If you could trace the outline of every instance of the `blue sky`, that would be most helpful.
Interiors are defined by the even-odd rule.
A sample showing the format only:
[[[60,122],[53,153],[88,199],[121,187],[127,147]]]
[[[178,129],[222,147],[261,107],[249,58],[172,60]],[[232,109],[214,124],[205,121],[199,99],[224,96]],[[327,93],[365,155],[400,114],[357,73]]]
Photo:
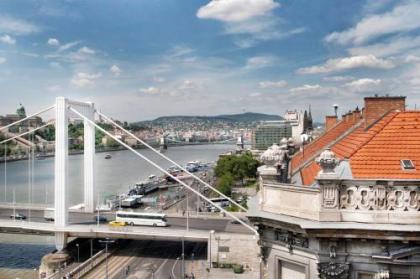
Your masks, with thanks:
[[[93,101],[104,112],[116,118],[130,121],[148,119],[163,115],[210,115],[248,111],[283,114],[286,109],[304,109],[311,105],[315,118],[319,120],[332,111],[332,104],[338,103],[342,113],[361,105],[363,97],[375,94],[407,95],[410,108],[419,103],[420,75],[420,2],[414,0],[398,1],[354,0],[211,0],[65,1],[5,1],[0,1],[0,114],[11,113],[20,102],[31,112],[51,104],[56,96],[65,96],[75,99]]]

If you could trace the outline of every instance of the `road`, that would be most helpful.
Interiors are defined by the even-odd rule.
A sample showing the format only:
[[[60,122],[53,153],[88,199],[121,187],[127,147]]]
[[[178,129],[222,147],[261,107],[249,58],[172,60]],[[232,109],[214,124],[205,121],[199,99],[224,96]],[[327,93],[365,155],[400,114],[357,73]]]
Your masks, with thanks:
[[[131,241],[117,250],[108,260],[108,272],[109,278],[115,279],[154,278],[159,279],[180,278],[182,261],[181,262],[182,248],[181,242],[159,241]],[[205,243],[198,243],[184,242],[184,250],[185,260],[190,260],[201,261],[205,260],[207,253],[207,248]],[[85,278],[89,279],[98,278],[105,278],[106,270],[106,263],[104,262],[89,273]],[[190,269],[185,271],[190,273]]]
[[[250,230],[241,225],[233,224],[231,220],[227,218],[200,217],[198,218],[195,213],[191,213],[187,223],[186,215],[177,217],[168,217],[168,229],[173,228],[183,228],[187,229],[187,224],[189,229],[209,230],[213,230],[217,232],[228,232],[247,233],[251,233]],[[95,224],[94,218],[94,214],[69,212],[69,220],[70,224],[83,224],[90,225]],[[24,222],[36,222],[45,223],[44,216],[44,211],[38,210],[17,210],[15,211],[26,216],[28,218]],[[0,219],[10,220],[10,216],[14,213],[12,209],[0,209]],[[115,213],[100,214],[112,221],[115,217]]]

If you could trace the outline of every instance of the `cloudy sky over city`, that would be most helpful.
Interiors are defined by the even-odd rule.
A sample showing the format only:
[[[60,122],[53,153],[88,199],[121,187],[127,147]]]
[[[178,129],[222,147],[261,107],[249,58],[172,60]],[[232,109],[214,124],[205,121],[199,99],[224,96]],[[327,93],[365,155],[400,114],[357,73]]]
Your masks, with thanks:
[[[149,119],[164,115],[210,115],[248,111],[281,114],[287,109],[304,109],[311,105],[316,120],[321,120],[325,114],[332,112],[332,104],[339,103],[342,113],[362,104],[362,97],[376,94],[407,95],[410,108],[420,104],[420,1],[367,0],[363,1],[333,0],[199,0],[79,1],[23,1],[5,0],[0,2],[0,81],[1,91],[0,114],[12,113],[20,102],[31,112],[51,104],[56,96],[65,96],[75,99],[93,101],[104,112],[116,118],[129,121]]]

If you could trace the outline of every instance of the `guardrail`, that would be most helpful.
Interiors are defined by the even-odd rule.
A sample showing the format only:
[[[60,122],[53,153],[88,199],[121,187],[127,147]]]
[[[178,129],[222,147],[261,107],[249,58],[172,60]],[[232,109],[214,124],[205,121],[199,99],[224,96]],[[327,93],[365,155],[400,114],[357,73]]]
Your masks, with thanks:
[[[105,253],[105,250],[101,250],[90,258],[81,264],[76,267],[76,268],[66,274],[66,278],[80,278],[85,275],[89,272],[95,267],[104,261],[112,252],[112,251]]]

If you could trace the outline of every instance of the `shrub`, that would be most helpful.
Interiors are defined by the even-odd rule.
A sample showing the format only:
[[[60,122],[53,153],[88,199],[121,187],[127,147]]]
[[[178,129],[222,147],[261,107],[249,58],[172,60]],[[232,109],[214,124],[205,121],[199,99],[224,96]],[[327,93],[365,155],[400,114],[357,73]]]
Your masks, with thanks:
[[[244,271],[244,269],[243,265],[235,264],[234,266],[233,264],[233,269],[234,273],[238,274],[242,274]]]

